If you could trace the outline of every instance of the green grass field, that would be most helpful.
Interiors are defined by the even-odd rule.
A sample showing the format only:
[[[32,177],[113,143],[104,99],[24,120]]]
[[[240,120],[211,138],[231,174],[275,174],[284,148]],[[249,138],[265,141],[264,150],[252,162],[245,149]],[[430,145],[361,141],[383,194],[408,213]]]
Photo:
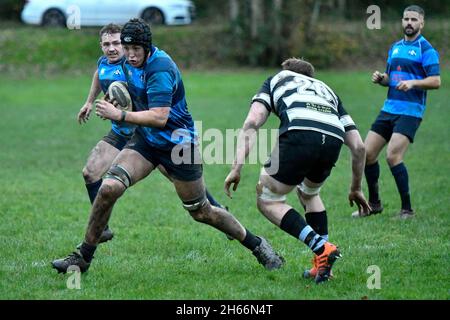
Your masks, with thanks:
[[[302,299],[450,299],[449,212],[450,169],[449,94],[450,73],[445,72],[441,89],[429,94],[426,116],[406,159],[410,177],[412,200],[418,215],[413,220],[403,221],[395,219],[400,203],[393,178],[383,157],[380,162],[382,171],[380,184],[385,210],[381,215],[360,220],[353,220],[346,198],[350,182],[350,155],[344,147],[338,163],[322,192],[329,214],[330,239],[342,248],[343,258],[335,264],[335,280],[319,286],[301,278],[302,269],[309,266],[312,255],[306,247],[271,224],[255,208],[255,190],[260,165],[250,165],[244,168],[242,182],[232,201],[221,190],[230,165],[205,165],[205,178],[210,191],[238,217],[252,232],[265,236],[287,260],[285,267],[272,273],[264,270],[248,250],[211,228],[194,222],[183,209],[170,184],[157,172],[127,192],[115,206],[110,224],[116,235],[114,240],[100,246],[89,272],[81,277],[81,291],[66,288],[67,275],[58,274],[50,266],[51,260],[67,255],[83,238],[90,207],[81,172],[89,151],[109,129],[109,124],[93,115],[87,125],[80,126],[76,121],[76,115],[84,100],[91,77],[56,76],[48,80],[33,77],[24,81],[0,77],[1,116],[0,193],[0,299]],[[237,72],[185,73],[184,78],[190,109],[195,119],[203,121],[203,128],[240,128],[247,112],[250,99],[271,71],[235,71]],[[369,84],[369,72],[340,72],[320,73],[319,78],[329,83],[341,97],[364,136],[378,113],[386,93],[386,89]],[[373,264],[381,269],[381,289],[368,289],[367,280],[371,275],[366,271]],[[274,117],[265,127],[274,129],[278,123]],[[289,202],[300,209],[294,195],[289,195]]]

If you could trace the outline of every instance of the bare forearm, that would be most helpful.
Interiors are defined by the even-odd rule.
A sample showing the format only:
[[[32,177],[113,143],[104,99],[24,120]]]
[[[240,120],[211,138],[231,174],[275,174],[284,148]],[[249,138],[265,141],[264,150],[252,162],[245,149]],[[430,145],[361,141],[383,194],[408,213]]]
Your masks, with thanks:
[[[159,128],[164,128],[168,119],[168,115],[162,114],[164,115],[158,113],[151,110],[145,111],[127,112],[124,121],[128,123],[135,124],[141,126]]]
[[[361,190],[361,185],[364,172],[365,162],[365,149],[363,148],[359,148],[357,149],[352,151],[352,178],[351,189],[352,191]]]
[[[235,160],[231,169],[240,171],[247,157],[252,149],[255,142],[258,129],[263,125],[269,116],[269,112],[261,102],[254,101],[251,107],[238,138],[237,147],[237,152]]]
[[[365,162],[366,153],[364,144],[358,130],[350,130],[345,133],[345,138],[344,142],[349,148],[351,152],[352,156],[352,176],[351,191],[357,191],[361,190],[361,184],[364,172]]]
[[[100,82],[98,78],[98,71],[96,71],[93,76],[91,85],[90,90],[88,96],[86,100],[86,103],[90,103],[92,104],[100,93],[101,91],[101,87]]]
[[[257,129],[254,124],[245,123],[243,128],[239,134],[237,144],[237,148],[236,157],[232,167],[232,169],[240,171],[245,163],[245,159],[247,158],[255,143],[257,134]]]
[[[414,88],[425,90],[438,89],[440,86],[441,82],[440,77],[436,76],[431,76],[433,77],[428,77],[424,79],[420,80],[413,80],[413,84]]]

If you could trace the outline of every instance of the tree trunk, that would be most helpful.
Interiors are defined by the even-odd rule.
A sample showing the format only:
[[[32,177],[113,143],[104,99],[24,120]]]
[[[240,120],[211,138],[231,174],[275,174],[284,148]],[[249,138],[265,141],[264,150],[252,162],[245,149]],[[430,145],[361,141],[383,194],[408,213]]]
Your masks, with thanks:
[[[314,3],[314,4],[311,16],[306,28],[306,37],[307,41],[311,41],[313,37],[313,33],[315,25],[316,25],[320,14],[321,0],[316,0]]]
[[[262,0],[251,0],[251,38],[255,40],[258,36],[259,27],[260,27],[263,20],[262,11]]]
[[[283,56],[283,53],[285,49],[285,41],[282,34],[282,10],[283,0],[273,0],[274,14],[273,13],[274,25],[273,36],[274,42],[273,40],[274,46],[274,55],[271,64],[273,65],[277,64],[277,61],[281,60]]]
[[[273,0],[274,12],[274,32],[275,36],[279,36],[281,37],[282,16],[281,13],[283,1],[284,0]]]
[[[230,16],[231,21],[234,22],[238,19],[239,13],[239,7],[238,0],[229,0]]]
[[[340,18],[345,18],[347,3],[346,5],[346,0],[338,0],[338,9],[339,15],[342,17]]]

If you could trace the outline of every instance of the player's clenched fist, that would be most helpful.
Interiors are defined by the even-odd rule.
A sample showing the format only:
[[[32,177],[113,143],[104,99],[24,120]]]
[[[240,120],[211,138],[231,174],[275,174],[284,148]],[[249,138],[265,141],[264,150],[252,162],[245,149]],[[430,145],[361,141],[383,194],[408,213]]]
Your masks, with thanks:
[[[385,75],[379,72],[380,71],[375,71],[372,76],[372,82],[375,83],[379,83],[383,80],[384,76]]]
[[[119,121],[121,117],[121,111],[114,106],[114,105],[110,103],[105,100],[97,100],[95,101],[96,111],[96,115],[103,119],[104,120],[108,119],[112,120]]]

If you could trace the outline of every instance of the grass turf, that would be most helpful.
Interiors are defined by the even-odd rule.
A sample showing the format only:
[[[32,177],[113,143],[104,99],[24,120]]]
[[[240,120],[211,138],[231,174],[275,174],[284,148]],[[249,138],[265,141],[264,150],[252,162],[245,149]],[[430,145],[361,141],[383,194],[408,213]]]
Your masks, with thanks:
[[[241,183],[232,200],[227,199],[221,189],[230,165],[205,165],[205,178],[209,189],[218,201],[228,206],[244,225],[255,233],[266,237],[288,261],[280,271],[268,272],[262,268],[248,250],[210,227],[194,222],[182,208],[171,185],[157,172],[126,192],[115,206],[110,223],[116,235],[114,240],[100,246],[89,272],[81,277],[81,290],[69,290],[66,285],[69,275],[56,274],[49,261],[67,255],[83,237],[90,206],[80,171],[92,147],[109,129],[109,124],[92,115],[88,124],[81,126],[76,122],[76,115],[83,102],[89,86],[90,76],[56,76],[49,79],[31,78],[24,80],[1,77],[0,91],[2,110],[0,169],[2,180],[0,187],[0,298],[7,299],[367,299],[449,299],[449,189],[450,149],[448,123],[449,73],[444,71],[442,88],[429,94],[427,111],[414,143],[408,151],[405,162],[409,170],[412,200],[417,215],[414,219],[402,221],[395,219],[400,203],[393,178],[382,156],[380,188],[385,210],[381,215],[359,220],[352,219],[346,197],[350,182],[350,157],[346,147],[321,194],[329,213],[330,240],[341,247],[344,257],[336,263],[334,280],[319,286],[301,278],[302,269],[309,267],[312,255],[306,247],[268,222],[255,208],[255,190],[260,165],[249,165],[244,168]],[[240,127],[247,113],[250,99],[271,71],[240,71],[231,72],[185,72],[184,77],[189,107],[196,121],[201,120],[204,131],[210,128],[227,129]],[[331,85],[341,97],[347,110],[353,117],[364,137],[378,113],[386,94],[386,89],[370,84],[370,72],[322,72],[317,76]],[[369,290],[367,268],[375,264],[381,269],[381,289]],[[264,128],[276,128],[278,123],[273,116]],[[289,195],[289,203],[301,209],[294,195]]]

